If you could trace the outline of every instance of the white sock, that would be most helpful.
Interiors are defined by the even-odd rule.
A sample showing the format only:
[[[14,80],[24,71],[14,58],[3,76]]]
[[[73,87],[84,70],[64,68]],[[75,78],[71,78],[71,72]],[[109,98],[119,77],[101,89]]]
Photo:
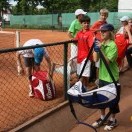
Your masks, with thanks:
[[[102,121],[105,117],[105,115],[101,115],[101,116]]]
[[[115,119],[116,118],[111,117],[110,120],[111,121],[113,121],[114,123]]]

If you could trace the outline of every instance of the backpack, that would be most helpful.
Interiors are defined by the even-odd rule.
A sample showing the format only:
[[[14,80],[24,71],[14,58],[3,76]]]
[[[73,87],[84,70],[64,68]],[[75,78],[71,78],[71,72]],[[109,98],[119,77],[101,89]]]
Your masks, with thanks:
[[[47,100],[45,101],[49,100],[54,99],[56,94],[55,86],[53,80],[50,78],[51,79],[47,80],[48,75],[47,71],[40,71],[33,73],[32,78],[32,79],[31,83],[34,94],[35,97],[42,100]]]

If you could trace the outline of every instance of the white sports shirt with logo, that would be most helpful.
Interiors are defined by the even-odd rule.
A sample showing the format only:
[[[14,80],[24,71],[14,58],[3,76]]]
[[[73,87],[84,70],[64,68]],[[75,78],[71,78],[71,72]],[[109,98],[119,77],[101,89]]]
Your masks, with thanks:
[[[44,44],[41,40],[37,39],[31,39],[27,41],[26,41],[23,46],[23,47],[30,46],[40,45]],[[25,49],[27,50],[22,50],[18,52],[24,56],[22,57],[27,57],[31,58],[34,57],[33,49]],[[43,55],[48,56],[48,52],[47,52],[46,48],[44,48],[45,54]]]

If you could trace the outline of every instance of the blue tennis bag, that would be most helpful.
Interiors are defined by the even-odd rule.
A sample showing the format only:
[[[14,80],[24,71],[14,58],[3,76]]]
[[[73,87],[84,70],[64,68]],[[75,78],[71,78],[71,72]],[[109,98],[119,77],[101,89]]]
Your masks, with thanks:
[[[93,108],[97,109],[97,108],[101,109],[102,108],[111,107],[118,103],[119,99],[118,101],[117,94],[117,89],[114,83],[112,83],[106,86],[99,88],[93,89],[95,90],[86,91],[86,90],[83,86],[81,81],[79,81],[75,83],[67,92],[69,98],[72,102],[76,102],[84,106],[89,108]],[[117,84],[117,86],[120,86],[120,84]]]

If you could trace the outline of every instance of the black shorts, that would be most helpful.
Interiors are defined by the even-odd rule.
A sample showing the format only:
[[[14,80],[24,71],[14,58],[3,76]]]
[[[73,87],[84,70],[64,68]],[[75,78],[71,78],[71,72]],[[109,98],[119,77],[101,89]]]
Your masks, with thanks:
[[[26,67],[33,67],[34,65],[39,66],[40,66],[40,63],[35,63],[34,58],[35,57],[30,58],[28,57],[24,57],[24,63]]]
[[[120,112],[119,106],[118,103],[114,106],[113,107],[109,107],[110,110],[112,114],[115,114]],[[112,83],[104,81],[102,81],[104,80],[99,80],[99,87],[101,87],[105,86]],[[118,94],[120,97],[120,92],[121,91],[116,91],[119,92]],[[119,96],[117,102],[119,102],[120,98]]]
[[[24,57],[24,63],[26,67],[33,67],[35,63],[34,62],[34,57],[30,58],[28,57]]]

